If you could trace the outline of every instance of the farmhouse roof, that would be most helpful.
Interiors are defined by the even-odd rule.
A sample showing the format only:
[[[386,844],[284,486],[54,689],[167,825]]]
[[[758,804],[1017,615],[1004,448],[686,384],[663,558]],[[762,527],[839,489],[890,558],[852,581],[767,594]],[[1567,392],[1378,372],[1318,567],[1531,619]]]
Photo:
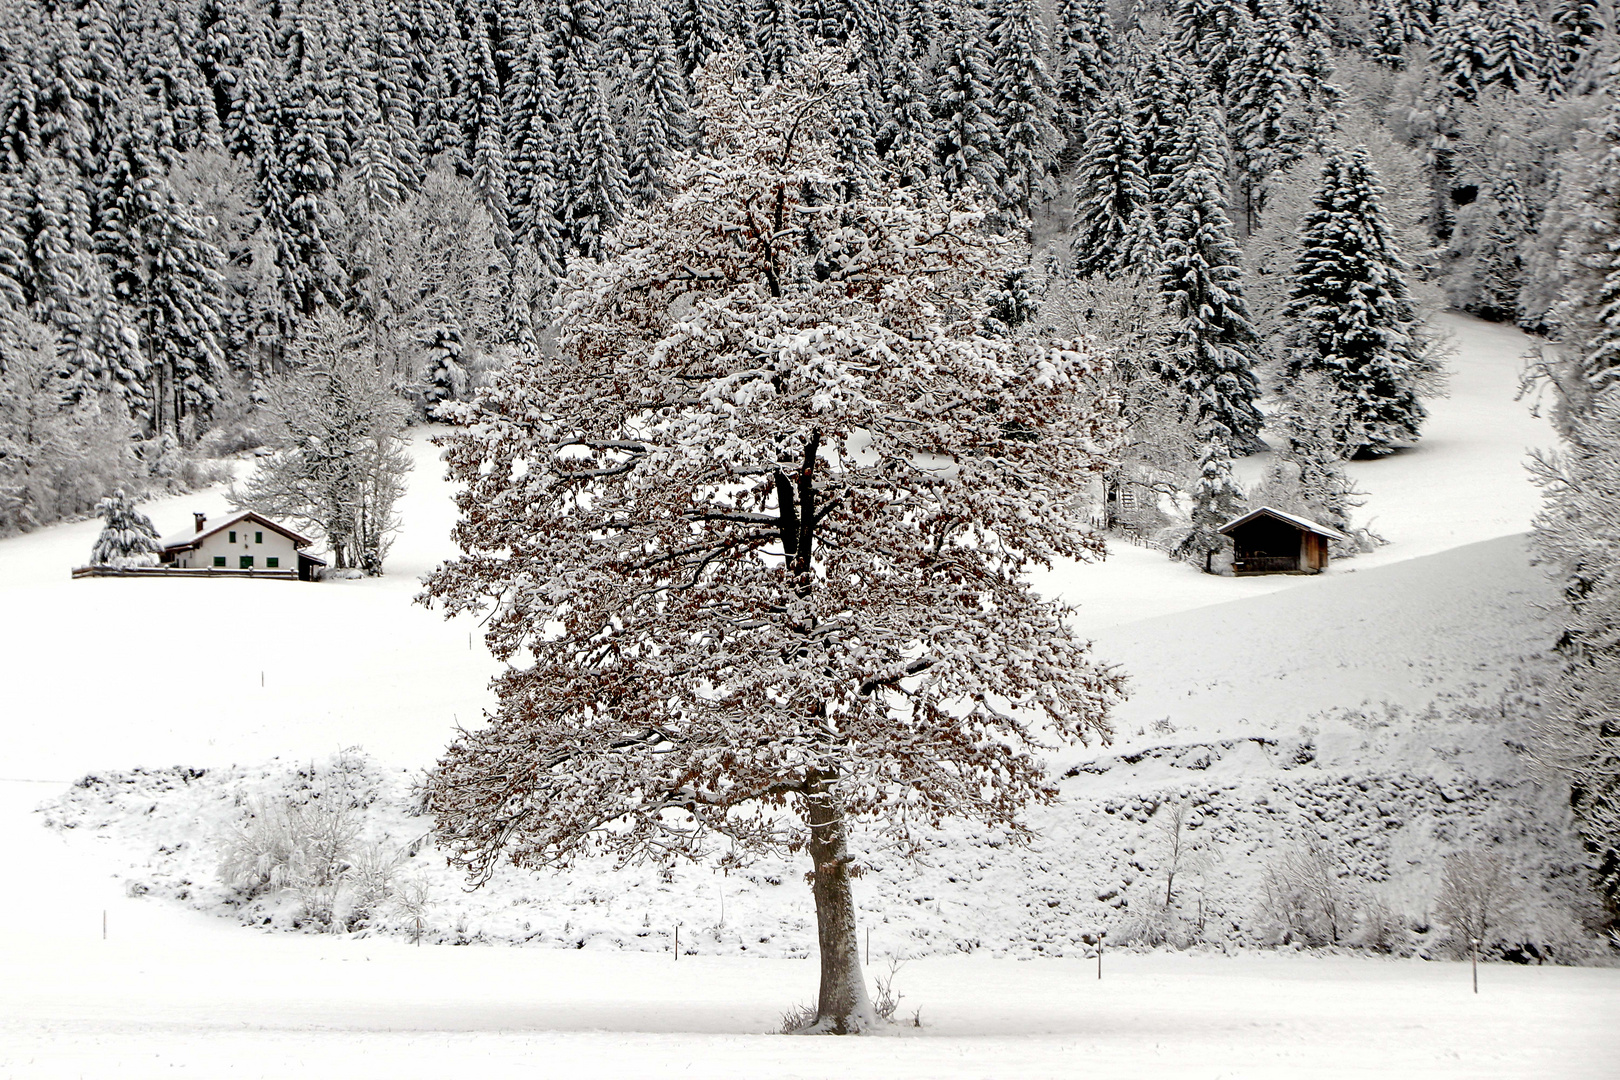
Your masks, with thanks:
[[[1266,506],[1262,506],[1239,517],[1220,527],[1218,531],[1223,534],[1229,534],[1234,530],[1262,516],[1272,517],[1303,530],[1334,540],[1349,542],[1351,538],[1340,531],[1302,517],[1294,515]]]
[[[289,538],[293,542],[295,549],[310,546],[312,540],[254,511],[248,510],[239,512],[215,524],[205,524],[202,529],[171,534],[162,538],[160,543],[164,552],[177,552],[195,548],[206,538],[245,521],[249,521]]]

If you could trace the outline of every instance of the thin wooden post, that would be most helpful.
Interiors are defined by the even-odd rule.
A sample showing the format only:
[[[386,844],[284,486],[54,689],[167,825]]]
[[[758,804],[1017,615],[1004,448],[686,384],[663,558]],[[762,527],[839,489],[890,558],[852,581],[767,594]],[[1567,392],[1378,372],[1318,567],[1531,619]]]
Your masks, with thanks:
[[[1470,938],[1471,950],[1472,975],[1473,987],[1473,991],[1477,996],[1478,992],[1478,974],[1477,965],[1479,940],[1476,938]]]
[[[870,951],[872,930],[869,925],[866,929],[865,963],[869,966],[871,962]]]
[[[674,945],[675,961],[678,962],[680,954],[679,923],[674,926]]]
[[[107,940],[108,934],[108,926],[107,913],[106,909],[103,909],[102,916],[102,921],[103,941]]]
[[[1102,977],[1102,962],[1104,942],[1104,932],[1099,931],[1097,942],[1097,979],[1100,981]]]

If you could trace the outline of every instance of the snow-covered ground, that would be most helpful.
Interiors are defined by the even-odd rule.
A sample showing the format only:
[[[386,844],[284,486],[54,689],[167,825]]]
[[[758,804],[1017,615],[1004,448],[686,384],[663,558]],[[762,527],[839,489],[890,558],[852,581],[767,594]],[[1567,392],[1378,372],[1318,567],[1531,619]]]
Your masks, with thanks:
[[[1339,778],[1396,779],[1425,818],[1379,850],[1398,895],[1413,904],[1457,820],[1456,791],[1509,792],[1499,804],[1533,842],[1558,825],[1532,789],[1502,784],[1503,740],[1484,714],[1513,660],[1544,647],[1546,582],[1527,564],[1522,536],[1538,503],[1521,465],[1527,448],[1552,444],[1550,429],[1513,399],[1525,337],[1511,330],[1455,317],[1456,375],[1417,449],[1352,467],[1386,547],[1315,578],[1211,579],[1143,548],[1120,547],[1105,565],[1064,569],[1047,581],[1079,606],[1079,625],[1133,677],[1116,747],[1065,754],[1064,803],[1039,815],[1049,834],[1029,866],[1001,848],[944,849],[921,871],[893,864],[860,886],[877,955],[926,953],[900,971],[901,1016],[920,1006],[925,1027],[898,1039],[804,1043],[761,1035],[814,990],[814,963],[788,957],[809,950],[808,892],[796,878],[659,881],[595,868],[477,899],[445,897],[493,941],[532,924],[541,947],[515,949],[257,933],[158,897],[213,890],[206,853],[189,862],[156,848],[206,831],[184,801],[156,797],[112,826],[81,799],[83,829],[47,831],[34,811],[84,774],[185,765],[221,777],[265,776],[267,760],[314,763],[355,744],[395,773],[432,763],[456,724],[477,721],[494,668],[469,619],[449,623],[411,603],[420,576],[446,554],[453,513],[432,447],[419,439],[401,536],[382,579],[315,585],[229,581],[68,580],[100,528],[91,521],[0,541],[0,835],[7,845],[0,918],[0,1076],[297,1075],[326,1069],[376,1076],[504,1075],[927,1076],[1593,1076],[1620,1076],[1620,970],[1486,966],[1477,999],[1459,963],[1284,955],[1108,955],[1103,982],[1076,952],[1076,934],[1120,913],[1098,883],[1156,867],[1133,871],[1111,847],[1142,844],[1142,798],[1181,791],[1220,799],[1242,840],[1224,871],[1228,895],[1253,886],[1262,837],[1255,798],[1309,823]],[[146,504],[161,531],[227,508],[216,491]],[[694,956],[654,952],[677,917]],[[777,939],[743,954],[742,928],[772,923]],[[1275,747],[1310,743],[1308,764],[1283,768]],[[982,939],[974,955],[939,956],[952,940]],[[727,932],[711,909],[729,887]]]

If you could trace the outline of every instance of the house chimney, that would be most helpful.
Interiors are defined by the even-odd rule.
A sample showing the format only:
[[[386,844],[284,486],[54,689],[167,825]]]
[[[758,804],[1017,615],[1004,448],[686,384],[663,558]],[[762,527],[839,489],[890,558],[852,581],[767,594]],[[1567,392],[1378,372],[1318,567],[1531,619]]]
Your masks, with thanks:
[[[200,534],[204,529],[206,521],[206,513],[194,512],[195,532]]]

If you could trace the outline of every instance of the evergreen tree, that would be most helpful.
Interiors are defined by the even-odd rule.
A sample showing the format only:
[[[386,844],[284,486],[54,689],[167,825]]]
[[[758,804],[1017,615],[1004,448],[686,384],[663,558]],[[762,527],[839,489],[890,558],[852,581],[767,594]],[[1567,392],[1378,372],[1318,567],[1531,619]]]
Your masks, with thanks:
[[[1480,85],[1497,85],[1510,92],[1538,88],[1545,85],[1550,74],[1547,70],[1548,32],[1535,5],[1522,5],[1519,0],[1490,0],[1485,15],[1485,24],[1488,65],[1480,74]]]
[[[1199,476],[1192,492],[1192,505],[1187,529],[1172,550],[1172,558],[1201,564],[1204,572],[1215,573],[1214,556],[1225,548],[1226,539],[1218,530],[1243,512],[1243,499],[1233,476],[1228,432],[1219,425],[1200,429],[1200,441],[1204,449],[1198,465]]]
[[[805,51],[806,45],[795,0],[749,0],[747,19],[748,45],[753,66],[766,81],[778,80],[791,65],[794,59]]]
[[[673,45],[683,75],[689,78],[709,57],[723,48],[726,40],[727,26],[731,19],[725,0],[677,0],[671,21]]]
[[[939,134],[925,80],[926,72],[919,59],[910,52],[911,34],[902,31],[889,43],[885,53],[883,67],[889,72],[884,91],[885,114],[874,138],[874,148],[897,184],[908,186],[920,184],[933,175],[933,160]]]
[[[1185,396],[1185,408],[1208,437],[1223,440],[1232,452],[1247,452],[1257,443],[1262,421],[1256,402],[1260,394],[1255,374],[1259,348],[1243,298],[1239,252],[1232,236],[1218,177],[1201,148],[1213,138],[1211,121],[1206,117],[1196,121],[1184,139],[1183,161],[1172,185],[1167,213],[1159,287],[1176,322],[1176,346],[1162,375]]]
[[[534,5],[519,24],[512,50],[512,73],[506,85],[502,113],[509,156],[512,226],[515,242],[529,246],[548,270],[559,271],[564,262],[556,176],[559,170],[557,147],[563,120],[551,58],[549,37]]]
[[[1106,0],[1063,0],[1058,11],[1055,48],[1058,56],[1057,91],[1060,121],[1067,134],[1069,146],[1077,149],[1086,137],[1086,131],[1093,112],[1100,108],[1115,82],[1114,71],[1118,61],[1115,53],[1110,16]]]
[[[598,260],[602,255],[602,242],[607,232],[620,218],[629,204],[630,194],[621,149],[604,87],[599,82],[591,88],[591,103],[579,137],[584,163],[584,172],[577,179],[569,200],[574,245],[581,253]]]
[[[1054,109],[1053,83],[1042,56],[1045,50],[1044,33],[1035,0],[992,0],[988,33],[991,44],[991,109],[997,120],[1007,196],[1027,219],[1035,198],[1045,190],[1047,170],[1054,157],[1057,133],[1050,120]]]
[[[1077,272],[1085,276],[1101,273],[1111,277],[1131,271],[1140,247],[1133,233],[1145,222],[1152,227],[1150,190],[1141,163],[1141,148],[1130,103],[1122,94],[1114,94],[1095,111],[1087,130],[1082,157],[1076,169],[1076,223],[1073,247]]]
[[[940,133],[937,154],[940,177],[947,190],[957,190],[976,182],[999,198],[1002,194],[1005,169],[998,148],[999,140],[990,106],[990,92],[984,54],[972,22],[957,31],[946,43],[938,99]]]
[[[134,501],[120,488],[97,504],[96,513],[106,522],[94,545],[90,564],[124,568],[129,567],[157,565],[161,548],[159,537],[149,517],[135,508]]]
[[[1434,372],[1405,284],[1405,269],[1380,205],[1382,190],[1363,147],[1347,152],[1336,150],[1325,160],[1321,184],[1301,230],[1301,250],[1294,268],[1286,316],[1294,322],[1286,371],[1291,378],[1305,372],[1318,373],[1332,384],[1345,413],[1341,430],[1335,433],[1344,455],[1385,453],[1415,438],[1426,413],[1417,398]]]
[[[1484,13],[1476,0],[1463,0],[1448,11],[1443,21],[1437,26],[1431,57],[1442,92],[1452,98],[1468,101],[1476,100],[1481,84],[1491,67],[1489,32]]]
[[[1397,70],[1405,67],[1405,50],[1410,36],[1406,20],[1406,6],[1403,0],[1372,0],[1368,17],[1368,36],[1363,48],[1368,57],[1381,65]]]
[[[1156,220],[1161,234],[1172,186],[1179,165],[1186,164],[1180,156],[1187,145],[1186,137],[1195,115],[1208,109],[1207,91],[1196,73],[1159,43],[1140,57],[1140,62],[1133,72],[1132,90],[1135,130],[1140,141],[1142,169],[1148,180]],[[1207,164],[1219,175],[1225,176],[1225,164],[1207,160]]]
[[[1260,208],[1258,196],[1267,177],[1297,161],[1308,145],[1309,129],[1300,98],[1294,58],[1292,32],[1283,11],[1273,2],[1264,3],[1250,43],[1231,79],[1229,90],[1231,104],[1227,111],[1231,142],[1235,148],[1246,231],[1251,231]]]
[[[1601,40],[1607,31],[1603,6],[1598,0],[1555,0],[1549,15],[1549,56],[1550,80],[1554,88],[1567,93],[1575,92],[1580,84],[1581,72],[1589,63],[1595,44]]]
[[[662,9],[654,9],[652,31],[639,59],[632,79],[640,97],[641,116],[632,142],[629,175],[637,199],[645,205],[661,192],[675,153],[687,143],[689,114],[682,78],[670,39],[671,29]]]
[[[1171,19],[1174,30],[1173,41],[1179,54],[1193,61],[1201,68],[1205,82],[1216,94],[1224,96],[1228,90],[1228,83],[1246,48],[1251,26],[1251,21],[1246,5],[1236,0],[1175,0],[1171,7]]]

